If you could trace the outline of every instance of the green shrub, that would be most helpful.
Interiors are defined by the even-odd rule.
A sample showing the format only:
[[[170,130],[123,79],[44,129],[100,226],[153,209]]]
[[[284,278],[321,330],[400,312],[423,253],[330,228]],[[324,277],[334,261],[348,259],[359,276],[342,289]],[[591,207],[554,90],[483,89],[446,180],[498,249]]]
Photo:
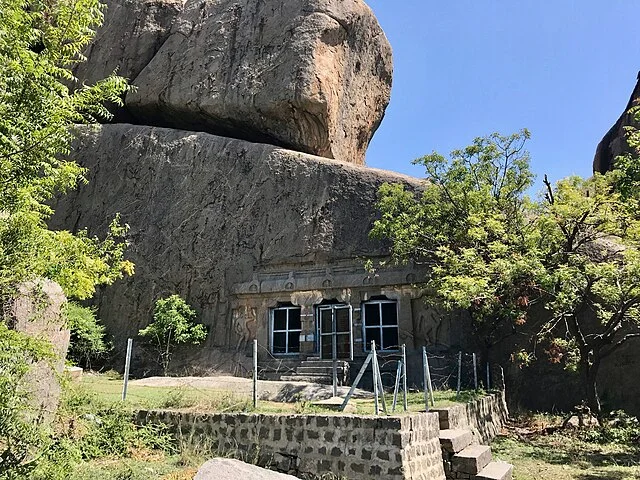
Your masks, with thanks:
[[[97,399],[97,394],[88,390],[87,388],[81,385],[68,382],[63,390],[59,410],[62,416],[67,415],[71,416],[94,409],[99,403]]]
[[[147,327],[139,331],[139,335],[147,339],[148,343],[152,345],[158,354],[158,358],[163,370],[163,375],[167,375],[173,351],[178,344],[198,344],[206,338],[207,332],[204,325],[195,323],[196,313],[187,302],[177,295],[173,295],[165,299],[159,299],[155,304],[153,320]]]
[[[181,389],[176,389],[168,393],[160,402],[158,406],[161,409],[178,409],[193,406],[194,402],[186,396],[185,390]]]
[[[38,464],[29,477],[30,480],[44,480],[65,479],[69,478],[69,474],[73,469],[81,460],[80,452],[72,439],[64,437],[56,439],[44,453]]]
[[[80,434],[77,444],[83,459],[93,459],[103,457],[128,457],[134,449],[145,449],[160,450],[167,453],[176,453],[175,442],[164,425],[149,425],[139,426],[134,423],[132,413],[115,404],[93,414],[86,414],[82,416],[83,430]]]
[[[122,380],[124,376],[115,370],[111,369],[107,371],[104,374],[105,377],[111,380]]]
[[[30,396],[29,389],[25,382],[26,377],[33,363],[53,358],[52,348],[50,344],[9,329],[1,320],[0,322],[0,480],[9,480],[26,478],[32,474],[46,458],[55,443],[48,425],[40,419],[42,413]]]
[[[71,341],[69,349],[68,356],[75,364],[82,365],[86,368],[91,368],[92,362],[108,353],[111,347],[105,340],[105,328],[96,317],[94,308],[84,307],[75,302],[68,302],[65,306],[63,312],[65,316],[67,324],[71,332]]]
[[[602,426],[592,429],[585,430],[581,433],[583,440],[593,443],[603,444],[614,443],[622,445],[626,445],[638,448],[640,441],[640,423],[637,417],[630,416],[621,410],[617,410],[610,413],[603,422]]]

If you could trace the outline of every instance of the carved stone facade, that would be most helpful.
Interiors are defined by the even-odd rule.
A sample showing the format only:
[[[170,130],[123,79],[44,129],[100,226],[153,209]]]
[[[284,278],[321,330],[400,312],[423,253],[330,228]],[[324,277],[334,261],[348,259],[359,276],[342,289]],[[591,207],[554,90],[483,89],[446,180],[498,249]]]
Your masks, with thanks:
[[[235,331],[239,334],[238,346],[242,349],[248,340],[257,338],[259,345],[269,347],[261,352],[261,357],[276,356],[304,359],[311,357],[332,358],[333,353],[327,350],[332,343],[331,338],[326,338],[323,345],[323,337],[338,335],[338,359],[352,360],[366,355],[372,338],[380,349],[395,351],[402,343],[413,348],[415,339],[414,316],[414,302],[421,297],[421,290],[410,282],[420,275],[414,267],[389,268],[372,274],[354,263],[328,268],[301,268],[289,272],[275,271],[255,273],[251,282],[234,284],[232,298]],[[329,324],[332,317],[338,317],[337,323]],[[277,318],[279,310],[283,310],[281,321]],[[280,333],[284,343],[279,343],[277,338]],[[369,319],[365,313],[365,309],[369,309]]]

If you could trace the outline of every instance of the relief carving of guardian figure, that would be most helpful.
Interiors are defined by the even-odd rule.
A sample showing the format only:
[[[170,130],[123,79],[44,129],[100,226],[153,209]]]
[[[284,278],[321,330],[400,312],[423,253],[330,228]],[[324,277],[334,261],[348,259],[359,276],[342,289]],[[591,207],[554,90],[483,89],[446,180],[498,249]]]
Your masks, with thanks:
[[[237,308],[233,309],[232,314],[234,331],[237,336],[238,340],[236,347],[237,352],[243,350],[248,344],[256,338],[257,330],[257,308],[244,305]]]

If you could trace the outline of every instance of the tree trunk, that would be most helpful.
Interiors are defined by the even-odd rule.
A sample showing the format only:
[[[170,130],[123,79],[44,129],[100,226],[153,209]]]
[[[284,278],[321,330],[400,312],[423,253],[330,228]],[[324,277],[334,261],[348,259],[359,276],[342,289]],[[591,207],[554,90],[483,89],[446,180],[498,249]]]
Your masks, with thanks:
[[[599,418],[601,414],[601,406],[597,388],[597,376],[600,363],[599,358],[594,358],[592,362],[586,360],[584,366],[583,364],[587,403],[594,415]]]

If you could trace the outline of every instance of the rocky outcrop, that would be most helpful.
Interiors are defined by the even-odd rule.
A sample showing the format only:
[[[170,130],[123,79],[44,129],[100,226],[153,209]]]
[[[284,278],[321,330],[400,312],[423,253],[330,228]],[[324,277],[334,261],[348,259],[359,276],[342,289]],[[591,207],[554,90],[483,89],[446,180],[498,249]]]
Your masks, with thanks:
[[[640,128],[640,123],[636,118],[635,114],[629,113],[629,109],[640,105],[640,72],[638,76],[638,81],[623,113],[613,127],[609,130],[600,143],[597,148],[593,164],[593,171],[596,172],[604,173],[612,169],[616,157],[630,152],[631,150],[627,142],[627,135],[626,128],[631,127]]]
[[[132,82],[151,60],[169,36],[172,24],[183,7],[183,0],[105,0],[107,8],[103,25],[99,28],[93,41],[85,52],[88,62],[78,64],[74,69],[74,75],[78,78],[80,83],[92,84],[110,75],[115,71]]]
[[[391,48],[373,13],[362,0],[188,0],[183,9],[181,0],[111,0],[105,24],[87,53],[89,61],[76,69],[80,81],[92,82],[109,74],[117,67],[120,74],[129,78],[136,89],[126,95],[127,118],[134,123],[202,131],[230,137],[271,144],[328,158],[363,164],[366,149],[383,116],[390,97],[392,74]]]
[[[305,265],[322,266],[359,263],[358,257],[373,257],[385,253],[382,245],[369,239],[368,234],[376,214],[375,203],[378,188],[384,181],[415,184],[419,181],[401,175],[320,158],[271,146],[199,133],[167,129],[119,124],[102,126],[97,130],[87,130],[76,148],[75,157],[88,171],[89,184],[63,198],[57,206],[53,227],[87,226],[92,234],[102,234],[117,211],[131,227],[131,245],[128,255],[136,265],[136,275],[102,290],[98,294],[99,314],[121,345],[126,336],[133,335],[150,321],[153,302],[161,296],[180,292],[200,312],[200,319],[210,327],[207,347],[236,345],[238,332],[234,330],[230,299],[231,286],[240,282],[249,282],[257,272],[270,270],[291,271]]]

